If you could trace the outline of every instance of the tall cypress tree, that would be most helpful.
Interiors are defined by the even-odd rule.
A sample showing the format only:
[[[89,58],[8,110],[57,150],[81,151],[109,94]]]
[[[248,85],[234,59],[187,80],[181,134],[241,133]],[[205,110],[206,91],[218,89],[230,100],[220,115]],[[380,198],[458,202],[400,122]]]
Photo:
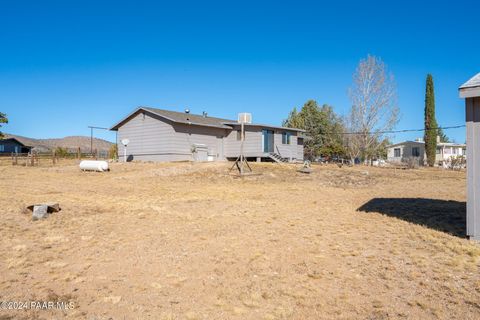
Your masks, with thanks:
[[[435,163],[436,152],[438,127],[435,116],[435,106],[434,89],[433,78],[431,74],[428,74],[426,81],[425,108],[425,124],[424,122],[425,130],[424,138],[425,144],[425,151],[427,159],[427,164],[432,167]]]

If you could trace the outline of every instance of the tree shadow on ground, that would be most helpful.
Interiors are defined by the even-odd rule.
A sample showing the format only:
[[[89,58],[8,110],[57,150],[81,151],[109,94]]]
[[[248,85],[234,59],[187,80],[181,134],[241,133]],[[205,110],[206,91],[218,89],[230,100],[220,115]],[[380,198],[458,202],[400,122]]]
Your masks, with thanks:
[[[413,198],[374,198],[357,209],[357,211],[370,212],[376,212],[417,224],[433,229],[451,234],[460,237],[466,237],[466,202],[441,200],[437,199]]]

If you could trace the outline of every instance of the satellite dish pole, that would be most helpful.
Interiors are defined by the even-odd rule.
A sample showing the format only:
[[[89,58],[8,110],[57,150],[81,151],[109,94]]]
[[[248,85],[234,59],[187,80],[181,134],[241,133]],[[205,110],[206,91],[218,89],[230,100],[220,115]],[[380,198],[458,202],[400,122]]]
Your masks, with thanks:
[[[244,155],[245,128],[245,123],[251,123],[252,119],[252,117],[250,113],[239,113],[238,118],[238,122],[240,123],[241,127],[241,133],[240,131],[241,136],[240,153],[236,160],[234,164],[231,168],[230,171],[236,166],[238,170],[240,175],[243,175],[247,173],[252,173],[252,170],[247,161]],[[244,172],[247,168],[248,172]]]

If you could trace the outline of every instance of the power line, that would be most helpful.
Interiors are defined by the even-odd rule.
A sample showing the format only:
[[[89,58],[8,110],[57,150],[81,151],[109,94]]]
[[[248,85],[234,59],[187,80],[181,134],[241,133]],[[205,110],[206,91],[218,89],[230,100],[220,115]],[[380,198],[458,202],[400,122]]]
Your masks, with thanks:
[[[439,129],[444,130],[460,128],[467,126],[465,125],[455,125],[457,126],[438,127],[426,129],[425,128],[421,129],[412,129],[392,130],[383,131],[365,132],[331,132],[326,134],[332,134],[351,135],[356,135],[377,134],[389,134],[396,133],[415,132],[419,132],[431,130],[437,130]]]

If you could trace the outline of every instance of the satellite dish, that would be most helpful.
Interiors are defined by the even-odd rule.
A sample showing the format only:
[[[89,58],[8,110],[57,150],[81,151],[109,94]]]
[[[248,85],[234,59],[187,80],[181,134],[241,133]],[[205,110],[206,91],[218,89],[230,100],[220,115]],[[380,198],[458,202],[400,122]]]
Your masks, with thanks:
[[[126,138],[121,140],[122,144],[126,147],[129,143],[130,142],[129,139]]]

